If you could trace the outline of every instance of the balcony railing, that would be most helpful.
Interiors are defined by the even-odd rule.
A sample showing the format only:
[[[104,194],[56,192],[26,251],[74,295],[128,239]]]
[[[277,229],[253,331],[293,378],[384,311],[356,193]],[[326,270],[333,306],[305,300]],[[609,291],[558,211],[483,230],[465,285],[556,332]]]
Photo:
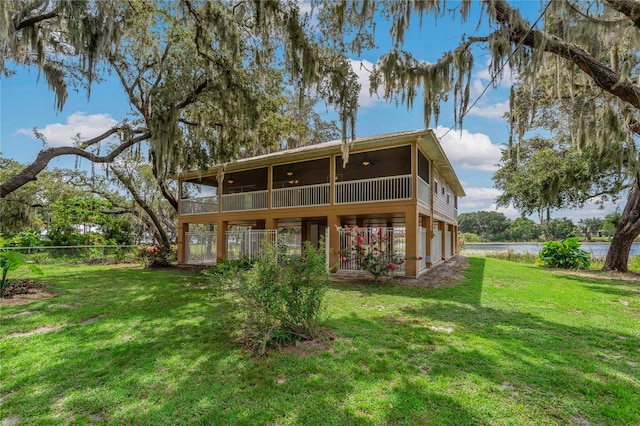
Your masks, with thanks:
[[[401,176],[396,176],[358,180],[353,181],[337,182],[335,188],[335,203],[337,204],[395,200],[412,199],[411,175],[403,175]]]
[[[218,213],[218,196],[210,196],[206,197],[183,199],[180,202],[180,213],[184,215],[192,214],[213,213]]]
[[[423,203],[427,205],[430,205],[430,185],[425,181],[422,178],[418,177],[418,200]]]
[[[272,189],[272,208],[281,208],[305,206],[326,205],[330,204],[330,184],[320,184],[297,187]]]
[[[253,210],[266,209],[267,205],[268,191],[264,190],[262,191],[247,192],[234,194],[226,194],[222,195],[222,212]]]

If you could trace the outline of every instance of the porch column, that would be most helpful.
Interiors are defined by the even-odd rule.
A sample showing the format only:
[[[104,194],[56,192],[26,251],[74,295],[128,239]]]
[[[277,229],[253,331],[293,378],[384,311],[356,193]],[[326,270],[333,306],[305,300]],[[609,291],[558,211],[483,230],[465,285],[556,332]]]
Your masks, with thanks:
[[[228,229],[228,221],[222,221],[218,220],[216,224],[217,226],[217,259],[227,259],[227,240],[226,233]]]
[[[274,230],[272,229],[277,229],[277,219],[276,219],[272,217],[267,217],[267,218],[265,221],[265,229]]]
[[[458,249],[459,251],[458,244],[458,231],[457,226],[453,225],[452,228],[452,254],[458,254]]]
[[[439,228],[441,232],[441,249],[442,257],[445,257],[446,253],[446,230],[448,225],[445,221],[440,221],[439,224]],[[436,261],[442,260],[440,259],[436,259]]]
[[[415,208],[410,208],[405,213],[406,232],[405,235],[405,255],[407,259],[405,265],[405,275],[409,277],[417,277],[419,269],[419,262],[417,259],[419,255],[419,216]]]
[[[189,247],[186,240],[186,234],[189,229],[189,223],[178,223],[177,248],[177,260],[178,264],[184,264],[187,258],[188,258],[187,251]]]
[[[327,216],[327,226],[329,229],[329,241],[324,243],[329,245],[329,267],[332,269],[338,265],[339,259],[338,250],[339,252],[339,237],[337,229],[340,225],[340,219],[336,214],[331,214]]]
[[[425,246],[426,250],[426,255],[425,262],[428,264],[431,260],[430,261],[431,255],[431,242],[433,235],[432,225],[432,221],[431,217],[427,216],[422,216],[422,226],[426,231],[426,241],[422,242],[427,245]]]

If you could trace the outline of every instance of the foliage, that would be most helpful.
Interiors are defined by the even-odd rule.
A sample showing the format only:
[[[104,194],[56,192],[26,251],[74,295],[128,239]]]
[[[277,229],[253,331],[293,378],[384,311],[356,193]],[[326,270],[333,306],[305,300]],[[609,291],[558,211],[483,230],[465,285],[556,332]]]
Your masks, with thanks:
[[[619,173],[619,159],[605,156],[598,147],[590,146],[579,148],[572,144],[569,135],[560,135],[549,139],[538,137],[520,141],[517,145],[504,149],[499,169],[493,177],[496,186],[502,193],[497,199],[497,205],[505,207],[512,205],[524,215],[538,213],[541,221],[550,219],[550,212],[554,210],[582,207],[586,202],[595,198],[600,203],[617,199],[625,186],[628,178],[624,173]],[[609,143],[611,150],[621,155],[626,155],[627,147],[613,141]]]
[[[503,213],[492,211],[480,211],[469,213],[463,213],[458,216],[459,227],[459,231],[465,233],[469,232],[479,235],[482,241],[504,241],[506,237],[505,233],[509,225],[509,219]]]
[[[36,208],[31,207],[38,203],[37,193],[40,186],[40,180],[27,183],[18,190],[4,198],[0,204],[0,232],[6,234],[12,234],[23,231],[30,228],[38,228],[44,225],[42,219],[38,216]],[[0,182],[4,182],[24,168],[25,165],[11,159],[5,158],[0,155]],[[46,172],[42,179],[47,180]]]
[[[514,262],[528,264],[534,264],[537,259],[537,255],[530,253],[524,253],[515,251],[511,249],[509,249],[503,252],[490,252],[483,255],[486,257]]]
[[[2,274],[0,280],[0,297],[3,297],[10,282],[8,277],[9,273],[21,267],[27,267],[32,273],[43,274],[42,270],[36,265],[26,256],[18,252],[10,251],[0,251],[0,269]]]
[[[323,299],[327,289],[329,277],[325,262],[323,246],[317,249],[309,242],[305,242],[303,256],[281,255],[277,247],[265,240],[263,241],[259,258],[249,270],[250,263],[243,260],[236,263],[225,263],[207,274],[214,283],[224,285],[236,295],[244,316],[243,339],[252,352],[263,354],[270,346],[289,343],[300,340],[310,340],[321,336],[319,323],[323,308]],[[219,287],[214,296],[221,294]]]
[[[544,235],[547,240],[562,240],[571,237],[575,237],[577,228],[571,220],[567,218],[556,218],[558,219],[553,219],[544,224],[542,228]]]
[[[177,246],[171,246],[167,248],[160,244],[153,245],[139,245],[136,249],[136,256],[146,268],[158,268],[171,266],[177,257]]]
[[[545,267],[549,267],[567,269],[588,269],[590,265],[590,254],[584,250],[580,249],[581,245],[577,237],[572,237],[561,241],[551,241],[545,244],[538,256],[538,263]]]
[[[606,215],[603,220],[603,231],[604,235],[610,237],[614,235],[620,221],[621,215],[619,212],[614,212]]]
[[[4,246],[11,247],[33,247],[45,245],[45,241],[44,241],[39,233],[34,230],[28,230],[22,231],[13,235],[5,241]]]
[[[584,219],[580,219],[578,223],[578,228],[581,234],[582,235],[587,238],[588,242],[592,240],[593,236],[597,236],[599,232],[603,229],[603,225],[604,221],[598,218],[588,218]]]
[[[392,275],[408,258],[401,257],[394,249],[393,243],[388,235],[382,235],[382,232],[369,234],[366,230],[356,226],[349,227],[348,225],[344,225],[343,229],[347,230],[351,247],[343,251],[339,252],[340,261],[344,263],[354,261],[359,268],[373,276],[375,282],[382,276]],[[414,259],[422,260],[422,256]]]
[[[478,243],[482,241],[479,235],[476,234],[472,232],[459,232],[459,238],[464,238],[465,242],[468,243]]]
[[[531,219],[520,217],[512,221],[511,220],[505,233],[506,239],[509,241],[536,241],[540,236],[542,231],[538,225]]]

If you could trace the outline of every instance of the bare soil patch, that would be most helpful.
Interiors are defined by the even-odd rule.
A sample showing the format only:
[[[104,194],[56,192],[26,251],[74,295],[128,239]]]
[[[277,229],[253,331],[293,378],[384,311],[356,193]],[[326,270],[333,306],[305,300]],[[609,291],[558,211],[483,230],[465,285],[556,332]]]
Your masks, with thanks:
[[[456,286],[464,277],[464,272],[470,266],[465,256],[457,255],[439,263],[423,272],[418,278],[413,278],[397,276],[393,277],[384,277],[379,280],[377,284],[383,284],[388,282],[392,282],[403,286],[436,288],[439,287]],[[337,274],[331,276],[332,282],[344,282],[373,284],[374,280],[371,276],[365,273],[358,273],[356,274]]]
[[[48,289],[50,286],[46,283],[32,282],[28,280],[23,280],[11,284],[6,294],[0,297],[0,306],[19,305],[26,304],[36,300],[48,299],[54,296]]]
[[[440,262],[427,270],[417,278],[412,278],[400,277],[395,279],[399,284],[408,286],[436,288],[441,287],[448,287],[457,285],[465,276],[465,271],[469,268],[469,263],[465,257],[460,255],[456,255],[444,261]]]
[[[37,334],[42,334],[51,332],[59,330],[62,327],[59,325],[55,326],[45,326],[26,332],[18,332],[7,334],[6,337],[9,338],[22,337],[29,336]]]

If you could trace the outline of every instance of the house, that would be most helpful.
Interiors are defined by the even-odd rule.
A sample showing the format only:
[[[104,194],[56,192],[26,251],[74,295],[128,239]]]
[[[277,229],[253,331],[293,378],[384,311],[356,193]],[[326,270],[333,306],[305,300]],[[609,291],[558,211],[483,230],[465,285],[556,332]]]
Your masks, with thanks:
[[[345,165],[340,140],[267,154],[213,167],[207,171],[184,172],[176,176],[179,182],[180,202],[178,225],[178,263],[212,263],[221,258],[236,258],[242,255],[254,256],[263,238],[277,239],[294,251],[300,251],[302,242],[306,240],[316,244],[325,237],[329,264],[341,271],[357,270],[358,266],[346,261],[341,253],[351,250],[349,236],[344,227],[358,226],[368,237],[384,235],[387,251],[402,255],[406,259],[401,272],[413,278],[433,264],[457,253],[457,202],[465,193],[433,130],[420,130],[358,138],[351,145]]]

